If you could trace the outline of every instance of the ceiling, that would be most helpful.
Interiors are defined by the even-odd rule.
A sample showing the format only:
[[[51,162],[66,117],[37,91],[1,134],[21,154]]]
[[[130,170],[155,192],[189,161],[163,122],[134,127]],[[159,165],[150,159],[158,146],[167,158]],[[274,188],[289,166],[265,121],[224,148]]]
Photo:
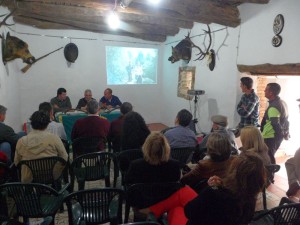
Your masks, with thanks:
[[[123,9],[120,5],[121,1],[117,0],[116,11],[122,21],[121,28],[115,31],[111,30],[106,23],[106,18],[109,12],[113,11],[115,4],[115,0],[13,0],[1,0],[0,4],[7,7],[11,10],[16,9],[13,16],[15,22],[43,29],[71,29],[89,31],[108,34],[127,36],[150,41],[160,42],[164,42],[168,36],[173,36],[177,34],[180,28],[192,29],[194,22],[206,24],[214,23],[231,27],[236,27],[241,23],[238,6],[245,3],[266,4],[271,0],[163,0],[156,6],[151,5],[147,0],[122,0],[122,2],[126,2],[129,5]]]

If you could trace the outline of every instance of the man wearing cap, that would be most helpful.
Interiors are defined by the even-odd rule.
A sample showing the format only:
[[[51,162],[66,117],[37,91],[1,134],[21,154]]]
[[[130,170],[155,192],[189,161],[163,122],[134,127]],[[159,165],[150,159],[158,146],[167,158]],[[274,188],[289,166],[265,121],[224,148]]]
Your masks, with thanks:
[[[253,80],[249,77],[243,77],[239,80],[241,81],[240,86],[243,93],[244,93],[240,101],[237,106],[237,113],[239,114],[241,119],[238,128],[242,128],[249,125],[259,126],[258,119],[259,121],[259,97],[257,96],[252,88],[253,86]]]
[[[286,103],[281,100],[279,96],[281,89],[280,85],[276,83],[268,83],[265,89],[265,96],[269,101],[269,105],[265,113],[261,123],[261,129],[264,140],[269,149],[268,153],[272,164],[276,163],[274,155],[280,146],[282,141],[284,137],[282,127],[284,121],[287,121],[288,114],[287,111]]]
[[[211,117],[212,125],[212,127],[211,132],[215,132],[222,133],[227,136],[232,147],[232,154],[237,154],[237,149],[238,149],[235,141],[235,137],[232,131],[231,131],[227,129],[228,121],[227,117],[222,115],[215,115]],[[206,147],[207,141],[209,137],[210,134],[209,134],[204,137],[199,146],[201,154],[203,151],[203,153],[207,151]]]
[[[188,110],[184,109],[183,109],[178,112],[178,113],[175,120],[175,127],[166,131],[164,134],[168,141],[171,148],[195,147],[197,144],[197,139],[195,134],[189,127],[189,125],[192,119],[192,115]]]
[[[57,92],[57,96],[53,98],[52,98],[50,102],[53,108],[54,113],[59,112],[65,112],[70,109],[72,108],[71,102],[69,97],[67,96],[67,92],[65,88],[58,88]]]

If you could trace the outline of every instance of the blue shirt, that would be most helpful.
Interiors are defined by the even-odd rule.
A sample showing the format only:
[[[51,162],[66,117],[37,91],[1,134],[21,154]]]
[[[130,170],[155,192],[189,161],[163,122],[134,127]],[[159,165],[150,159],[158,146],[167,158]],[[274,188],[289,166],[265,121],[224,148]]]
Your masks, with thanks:
[[[122,104],[122,103],[117,96],[112,95],[112,96],[111,100],[106,99],[104,96],[100,99],[99,104],[99,106],[102,102],[102,104],[106,104],[106,106],[111,105],[112,107],[121,106]]]
[[[195,134],[192,130],[187,127],[184,127],[179,125],[179,126],[176,127],[165,132],[165,134],[164,134],[168,141],[171,148],[178,148],[191,147],[195,147],[197,144],[197,139]]]

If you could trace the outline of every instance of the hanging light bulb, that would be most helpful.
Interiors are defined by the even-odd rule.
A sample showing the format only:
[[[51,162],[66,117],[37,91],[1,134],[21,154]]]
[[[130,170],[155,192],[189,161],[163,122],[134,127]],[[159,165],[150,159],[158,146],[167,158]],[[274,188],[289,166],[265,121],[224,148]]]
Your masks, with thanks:
[[[115,30],[115,29],[119,28],[120,22],[120,20],[118,16],[115,11],[112,11],[109,15],[107,19],[107,22],[110,28]]]

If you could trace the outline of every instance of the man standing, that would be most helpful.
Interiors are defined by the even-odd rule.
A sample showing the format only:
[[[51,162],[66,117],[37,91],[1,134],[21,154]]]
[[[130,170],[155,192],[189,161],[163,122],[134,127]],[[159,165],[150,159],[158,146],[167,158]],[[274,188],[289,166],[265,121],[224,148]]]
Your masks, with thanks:
[[[197,139],[195,134],[189,127],[189,125],[192,119],[192,115],[188,110],[184,109],[183,109],[178,112],[178,113],[175,120],[175,127],[166,131],[164,134],[167,139],[169,143],[171,148],[195,147],[197,144]]]
[[[243,93],[244,93],[240,101],[237,106],[237,111],[241,118],[240,122],[238,126],[239,130],[245,126],[251,125],[255,126],[259,126],[258,122],[259,116],[259,97],[257,96],[252,88],[253,86],[253,80],[249,77],[243,77],[239,80],[241,81],[240,86]]]
[[[16,134],[12,128],[4,123],[6,116],[6,114],[7,108],[1,105],[0,106],[0,151],[4,152],[11,163],[11,161],[13,158],[14,157],[15,149],[18,139],[25,135],[24,131],[17,134]]]
[[[87,103],[92,100],[96,100],[93,98],[92,97],[92,91],[90,89],[86,89],[84,93],[84,98],[81,98],[78,103],[76,109],[77,109],[87,112]]]
[[[88,117],[82,118],[77,120],[74,125],[72,130],[71,137],[72,141],[80,137],[95,136],[103,138],[103,140],[107,137],[109,130],[110,124],[107,120],[100,117],[99,117],[98,113],[99,107],[98,103],[96,100],[92,100],[87,103],[87,105]],[[99,150],[104,150],[105,145],[103,141],[99,146]]]
[[[112,109],[110,108],[120,107],[122,103],[117,96],[112,95],[112,89],[108,88],[104,91],[104,96],[100,99],[99,104],[101,108],[105,108]]]
[[[59,88],[57,91],[57,96],[51,99],[51,102],[50,102],[53,108],[54,112],[54,113],[59,112],[65,112],[70,109],[72,108],[71,102],[69,97],[68,97],[66,92],[67,92],[65,88]]]
[[[269,101],[269,105],[264,115],[261,125],[261,129],[264,140],[270,151],[268,151],[272,164],[276,164],[274,155],[280,146],[283,139],[283,133],[282,128],[283,122],[287,120],[287,113],[286,104],[280,99],[279,95],[281,88],[279,84],[275,83],[270,83],[266,85],[265,91],[265,96]]]
[[[49,125],[48,123],[47,129],[49,132],[58,136],[62,139],[64,140],[68,140],[67,139],[64,127],[62,123],[57,123],[59,122],[54,121],[53,109],[50,103],[48,102],[44,102],[39,105],[39,111],[43,111],[49,114],[51,123],[50,121]]]

